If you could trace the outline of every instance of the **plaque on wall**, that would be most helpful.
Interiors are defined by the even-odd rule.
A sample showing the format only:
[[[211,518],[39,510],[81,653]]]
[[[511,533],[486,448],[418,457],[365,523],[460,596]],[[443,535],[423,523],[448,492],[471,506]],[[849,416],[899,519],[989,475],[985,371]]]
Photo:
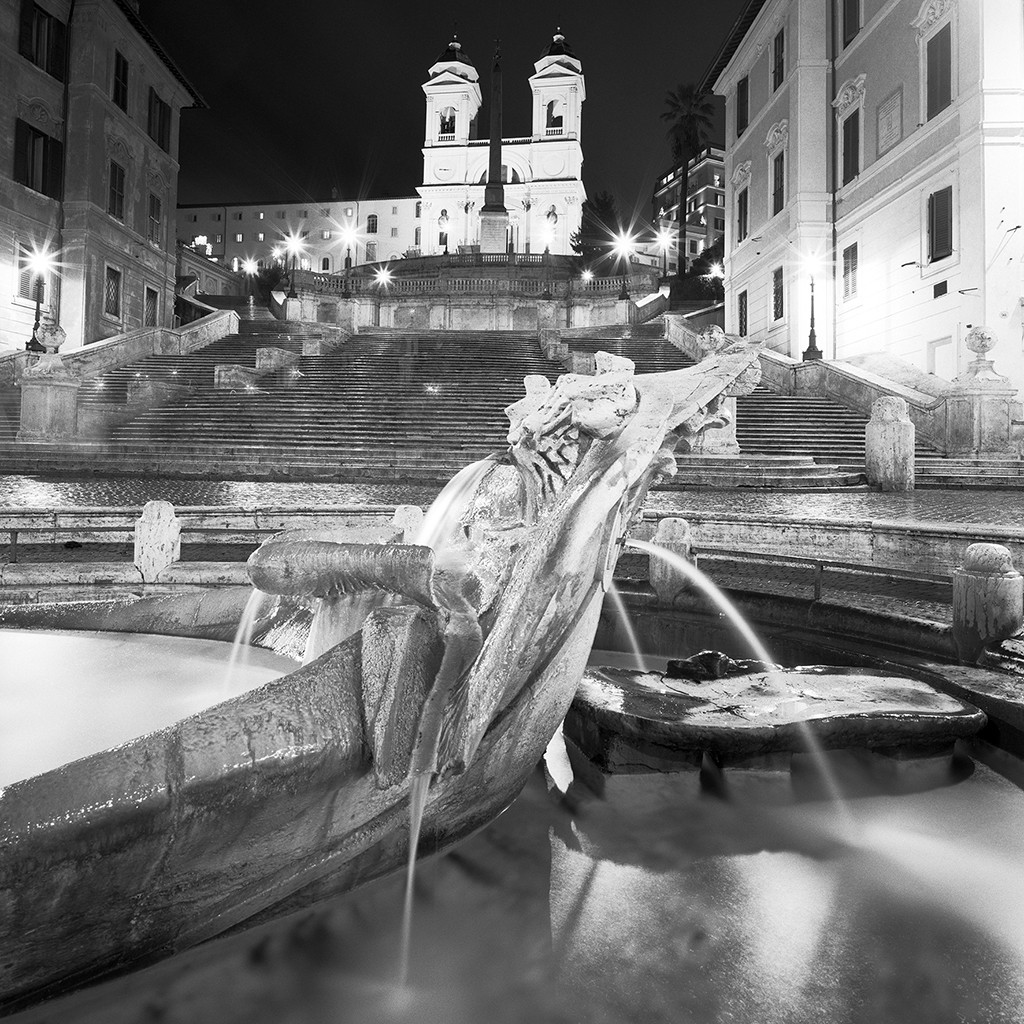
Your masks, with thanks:
[[[879,156],[898,143],[902,138],[902,87],[898,87],[895,91],[880,103],[877,109],[877,149]]]

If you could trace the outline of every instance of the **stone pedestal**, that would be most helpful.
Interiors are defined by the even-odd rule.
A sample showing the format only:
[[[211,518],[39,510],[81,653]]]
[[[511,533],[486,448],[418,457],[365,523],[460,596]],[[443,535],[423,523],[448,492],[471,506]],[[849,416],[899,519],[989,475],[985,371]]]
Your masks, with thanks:
[[[80,379],[68,371],[57,351],[66,336],[62,328],[46,325],[39,331],[39,339],[47,351],[35,363],[24,370],[21,380],[21,410],[18,440],[50,441],[65,441],[74,439],[78,432],[78,394]]]
[[[982,455],[1014,457],[1017,453],[1011,434],[1013,420],[1019,418],[1021,407],[1016,390],[1009,379],[995,372],[993,361],[983,357],[996,345],[995,333],[984,327],[976,327],[969,332],[965,345],[978,356],[953,383],[954,387],[946,396],[946,449],[948,455],[966,457]]]
[[[692,454],[697,456],[720,455],[734,455],[739,454],[741,450],[736,437],[736,400],[733,396],[722,399],[722,406],[728,417],[728,421],[721,427],[708,428],[698,435],[693,445]]]
[[[632,322],[633,311],[635,308],[631,298],[620,299],[616,299],[616,323],[621,324],[628,324]]]
[[[557,324],[557,304],[555,300],[542,298],[537,300],[537,320],[538,330],[542,331],[556,328]]]
[[[153,500],[146,503],[141,516],[135,523],[134,552],[134,562],[142,574],[143,582],[155,582],[160,572],[168,566],[180,560],[180,523],[177,519],[173,505],[166,501]]]
[[[661,604],[671,605],[677,596],[688,589],[689,581],[680,571],[666,560],[651,553],[649,564],[649,581]],[[666,549],[688,562],[693,562],[691,530],[687,521],[681,518],[670,517],[661,519],[650,542]]]
[[[480,211],[480,252],[487,254],[503,254],[507,252],[508,213],[504,209],[490,210],[485,207]]]
[[[285,320],[290,321],[298,321],[302,319],[302,302],[301,298],[286,298],[283,304],[284,308]]]
[[[979,660],[986,646],[1014,636],[1024,628],[1024,577],[1014,569],[1010,552],[1005,546],[989,543],[979,543],[968,546],[963,566],[955,570],[953,577],[953,636],[961,663],[974,664]]]
[[[873,402],[871,419],[866,428],[866,446],[865,461],[868,483],[885,491],[903,492],[913,490],[915,481],[915,426],[910,420],[906,400],[895,396],[885,396]]]

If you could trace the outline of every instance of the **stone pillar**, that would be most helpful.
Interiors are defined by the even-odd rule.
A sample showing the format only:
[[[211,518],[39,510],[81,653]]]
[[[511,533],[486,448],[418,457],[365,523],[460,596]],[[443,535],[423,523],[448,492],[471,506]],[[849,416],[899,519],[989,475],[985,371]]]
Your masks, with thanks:
[[[689,581],[676,567],[652,553],[649,562],[649,581],[660,603],[671,606],[676,597],[688,589]],[[693,563],[692,540],[691,530],[687,521],[681,518],[661,518],[651,542],[677,555],[688,562]]]
[[[873,402],[871,419],[866,427],[866,452],[865,461],[868,483],[885,491],[909,491],[914,489],[915,477],[915,426],[910,420],[906,400],[895,396],[885,396]]]
[[[977,356],[953,382],[953,387],[946,395],[946,454],[952,456],[997,456],[1014,457],[1018,454],[1011,435],[1012,421],[1022,415],[1016,389],[1009,379],[995,372],[992,361],[983,357],[995,346],[997,338],[991,330],[981,326],[971,329],[965,343]]]
[[[1014,569],[1010,551],[1004,546],[992,543],[977,543],[969,546],[966,552],[963,566],[956,569],[953,575],[953,636],[961,664],[975,664],[980,659],[986,646],[1014,636],[1024,628],[1024,577]]]
[[[537,316],[538,330],[553,329],[557,327],[557,302],[552,299],[545,299],[541,298],[537,300]]]
[[[286,298],[283,302],[285,318],[286,321],[300,321],[302,318],[302,298]]]
[[[134,562],[142,574],[143,581],[148,583],[155,582],[160,572],[168,566],[180,559],[180,523],[177,519],[173,505],[166,501],[153,500],[146,503],[141,516],[135,523]]]
[[[18,440],[47,441],[66,441],[75,439],[78,431],[78,392],[81,381],[64,366],[58,351],[65,338],[65,332],[58,326],[44,325],[39,332],[39,339],[46,349],[37,362],[25,369],[21,378],[21,410]]]
[[[616,299],[616,316],[615,323],[620,324],[632,324],[635,311],[635,306],[630,298],[621,299]]]

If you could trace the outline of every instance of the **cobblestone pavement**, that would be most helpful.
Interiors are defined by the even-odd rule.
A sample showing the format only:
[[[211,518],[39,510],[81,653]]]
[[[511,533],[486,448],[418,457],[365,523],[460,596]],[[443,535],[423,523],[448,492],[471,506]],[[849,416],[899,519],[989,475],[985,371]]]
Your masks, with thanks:
[[[177,505],[258,507],[357,504],[430,504],[439,488],[433,485],[367,484],[191,480],[127,477],[61,479],[22,475],[0,476],[0,508],[105,507],[135,507],[153,499],[168,500]],[[763,514],[828,519],[876,519],[1012,525],[1024,528],[1024,491],[970,490],[920,490],[909,494],[890,494],[859,490],[820,492],[719,491],[709,490],[682,491],[656,490],[649,495],[647,508],[682,512]]]

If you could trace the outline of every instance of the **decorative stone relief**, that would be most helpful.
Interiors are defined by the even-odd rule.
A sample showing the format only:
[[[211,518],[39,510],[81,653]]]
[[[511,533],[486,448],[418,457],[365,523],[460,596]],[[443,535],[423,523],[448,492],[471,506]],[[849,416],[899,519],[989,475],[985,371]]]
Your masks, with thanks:
[[[127,170],[127,164],[134,160],[135,154],[134,150],[125,137],[118,132],[108,130],[106,137],[106,142],[108,155],[112,158],[120,157],[120,162],[124,163]]]
[[[924,0],[917,16],[911,23],[912,27],[916,29],[919,37],[926,35],[931,28],[955,8],[955,0]]]
[[[24,120],[37,126],[44,131],[51,133],[59,129],[63,122],[53,109],[42,99],[38,97],[26,98],[18,97],[18,115]]]
[[[775,150],[786,145],[788,141],[788,119],[782,119],[771,126],[765,138],[765,145],[766,151],[770,154]]]
[[[840,117],[844,116],[849,109],[862,101],[865,93],[866,74],[862,73],[854,78],[848,79],[843,83],[838,91],[836,98],[832,101],[832,105],[836,110]]]
[[[736,166],[733,172],[731,180],[734,186],[739,187],[749,181],[751,172],[751,161],[748,160]]]

